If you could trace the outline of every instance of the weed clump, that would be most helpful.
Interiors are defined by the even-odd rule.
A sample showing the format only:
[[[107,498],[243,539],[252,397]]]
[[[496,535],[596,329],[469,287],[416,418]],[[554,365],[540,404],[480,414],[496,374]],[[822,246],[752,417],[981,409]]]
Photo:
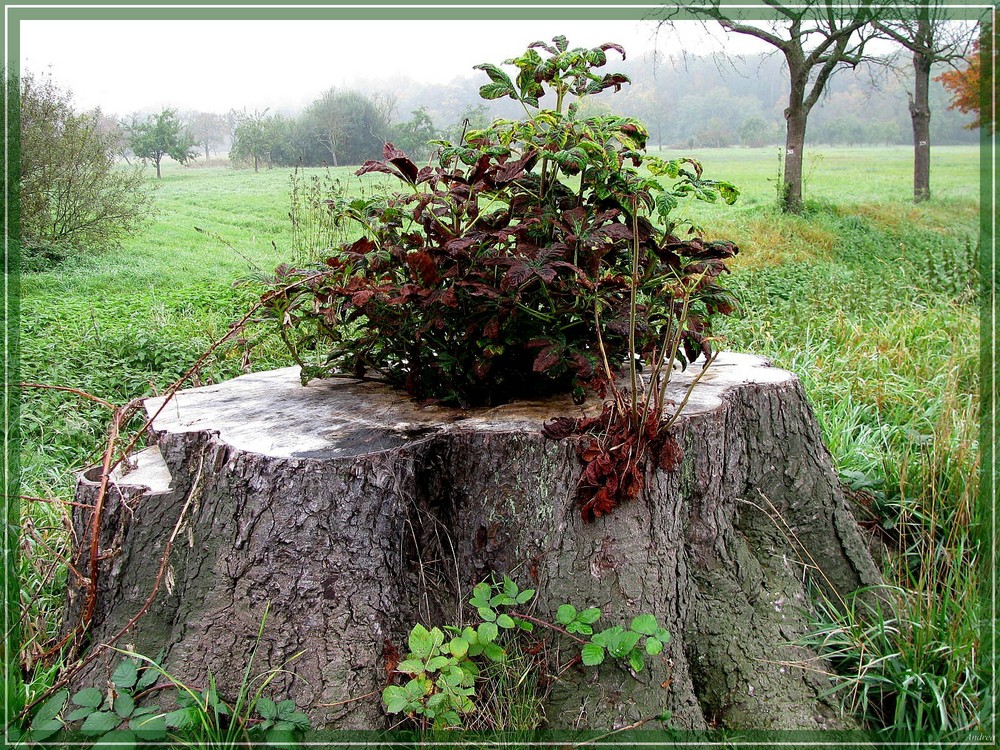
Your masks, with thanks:
[[[525,120],[496,120],[488,127],[467,132],[459,144],[437,140],[438,163],[421,167],[390,143],[385,146],[383,160],[366,162],[356,174],[385,173],[397,179],[404,189],[391,195],[329,203],[337,227],[349,219],[363,234],[355,241],[337,246],[321,266],[278,267],[265,306],[279,323],[283,339],[302,368],[302,380],[333,375],[363,377],[374,372],[419,400],[466,406],[489,405],[552,392],[571,392],[580,399],[588,389],[603,396],[635,355],[651,363],[676,358],[685,363],[711,351],[713,315],[732,313],[736,300],[717,282],[737,249],[731,241],[706,241],[675,212],[684,199],[733,203],[739,192],[730,183],[704,178],[701,165],[690,159],[665,160],[645,154],[647,131],[639,121],[615,115],[581,116],[582,100],[629,82],[623,74],[599,74],[610,52],[625,53],[616,43],[590,49],[570,48],[564,37],[535,43],[522,55],[506,62],[518,69],[514,79],[494,64],[477,65],[491,80],[479,90],[484,99],[508,97],[519,102],[530,116]],[[545,95],[555,99],[551,109],[541,106]]]

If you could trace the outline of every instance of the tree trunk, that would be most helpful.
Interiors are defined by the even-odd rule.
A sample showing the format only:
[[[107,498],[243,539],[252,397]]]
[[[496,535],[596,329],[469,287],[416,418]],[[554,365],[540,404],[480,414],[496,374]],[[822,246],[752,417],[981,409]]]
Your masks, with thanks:
[[[125,625],[152,591],[166,542],[176,536],[162,587],[149,610],[121,640],[150,655],[166,648],[163,664],[170,673],[200,685],[213,673],[223,695],[235,693],[267,603],[270,609],[255,668],[277,667],[304,651],[272,685],[275,695],[293,698],[320,728],[381,728],[389,725],[379,699],[392,649],[405,653],[406,635],[413,624],[440,625],[459,622],[472,585],[499,571],[538,591],[536,615],[551,618],[562,603],[601,607],[608,626],[650,612],[674,634],[664,654],[634,676],[614,663],[591,669],[571,667],[549,692],[544,706],[549,727],[619,728],[669,709],[678,728],[836,728],[844,723],[820,695],[829,685],[813,653],[792,644],[809,628],[806,578],[836,597],[879,581],[796,377],[749,355],[723,354],[698,385],[673,431],[684,451],[683,465],[672,473],[650,468],[641,498],[587,524],[573,499],[581,469],[574,439],[547,440],[539,429],[549,417],[582,414],[567,397],[486,409],[419,408],[379,383],[332,380],[300,385],[296,368],[256,374],[180,393],[155,419],[155,445],[139,455],[137,468],[113,481],[103,521],[102,550],[114,551],[104,563],[90,638],[100,644]],[[108,649],[76,682],[91,685],[117,661]],[[93,502],[99,469],[81,476],[77,500]],[[79,616],[87,590],[73,587],[66,615],[69,626]],[[675,376],[672,397],[679,403],[696,367]],[[79,507],[74,521],[83,540],[90,516]],[[149,399],[145,408],[155,414],[163,399]],[[594,414],[602,405],[591,400],[582,408]],[[75,564],[87,575],[86,553]]]
[[[155,158],[155,162],[157,179],[161,179],[161,169],[160,165],[162,157],[158,156]]]
[[[784,113],[786,121],[786,142],[782,183],[782,194],[778,200],[786,213],[799,214],[803,208],[803,156],[808,110],[805,104],[805,90],[808,79],[808,70],[795,68],[796,60],[786,54],[790,72],[791,84],[789,98],[789,104]],[[799,66],[804,66],[804,62],[800,62]]]
[[[931,114],[928,95],[930,82],[931,60],[919,52],[913,52],[914,77],[914,93],[909,105],[913,133],[914,155],[914,202],[918,203],[930,199],[930,122]]]

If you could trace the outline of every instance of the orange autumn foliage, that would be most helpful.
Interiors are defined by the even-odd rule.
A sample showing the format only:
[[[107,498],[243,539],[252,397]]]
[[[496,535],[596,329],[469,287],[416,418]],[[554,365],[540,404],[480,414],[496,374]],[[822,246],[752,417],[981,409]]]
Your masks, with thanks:
[[[984,29],[982,38],[987,44],[987,49],[981,49],[979,39],[975,42],[971,53],[967,59],[968,67],[963,70],[950,70],[935,78],[945,86],[952,94],[952,101],[948,109],[957,109],[964,113],[976,113],[976,119],[965,127],[972,129],[983,127],[993,130],[995,126],[994,112],[995,86],[993,79],[993,71],[995,67],[996,43],[995,31],[988,24]]]

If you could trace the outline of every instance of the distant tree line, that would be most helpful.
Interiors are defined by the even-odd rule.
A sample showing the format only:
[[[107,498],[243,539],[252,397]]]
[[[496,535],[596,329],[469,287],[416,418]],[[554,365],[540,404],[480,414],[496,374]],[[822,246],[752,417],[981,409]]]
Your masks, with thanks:
[[[291,116],[257,110],[230,113],[235,124],[230,157],[234,164],[253,167],[256,171],[262,166],[329,166],[355,165],[379,156],[383,145],[390,136],[390,124],[393,102],[388,96],[372,96],[353,91],[329,89],[297,115]]]

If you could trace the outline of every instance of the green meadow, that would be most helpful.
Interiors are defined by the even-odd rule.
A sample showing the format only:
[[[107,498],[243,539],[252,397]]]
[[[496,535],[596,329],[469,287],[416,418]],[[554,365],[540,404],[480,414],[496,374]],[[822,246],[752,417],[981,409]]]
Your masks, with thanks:
[[[817,604],[814,644],[843,675],[836,697],[886,737],[906,741],[938,730],[951,737],[987,724],[988,614],[980,595],[988,550],[979,546],[979,156],[976,147],[939,147],[932,152],[932,201],[913,206],[909,148],[810,148],[805,160],[806,212],[786,217],[775,209],[779,148],[685,151],[703,163],[706,176],[733,181],[743,192],[736,206],[702,205],[691,212],[708,237],[732,239],[742,248],[728,281],[743,303],[739,312],[720,326],[730,348],[762,354],[801,377],[842,481],[893,585],[883,612],[843,612]],[[116,249],[71,260],[51,269],[21,275],[20,380],[76,388],[116,404],[162,391],[254,304],[260,293],[254,282],[296,256],[290,219],[290,170],[235,171],[224,166],[186,167],[170,164],[156,185],[157,215],[142,233]],[[66,572],[58,560],[68,555],[67,513],[73,489],[73,472],[100,455],[108,413],[100,406],[68,392],[25,388],[21,406],[21,490],[26,518],[22,561],[24,654],[29,698],[44,690],[59,664],[38,659],[57,628]],[[273,330],[263,321],[252,320],[196,376],[201,384],[290,363]],[[351,190],[368,190],[343,167],[330,173]]]

